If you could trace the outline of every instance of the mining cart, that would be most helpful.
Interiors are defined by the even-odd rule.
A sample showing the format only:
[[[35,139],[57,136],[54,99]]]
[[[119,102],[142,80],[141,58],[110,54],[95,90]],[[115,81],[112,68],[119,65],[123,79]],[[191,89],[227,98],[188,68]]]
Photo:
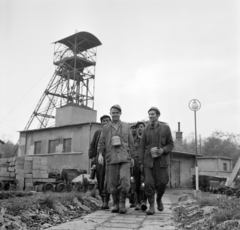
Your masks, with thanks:
[[[0,191],[7,191],[11,189],[11,188],[15,188],[16,186],[16,181],[13,179],[10,179],[6,180],[0,180]]]
[[[37,191],[50,192],[56,192],[71,191],[73,186],[72,181],[74,178],[82,174],[86,174],[86,170],[68,169],[63,169],[61,173],[51,172],[49,174],[49,178],[45,179],[43,179],[34,182],[34,187],[35,187]]]

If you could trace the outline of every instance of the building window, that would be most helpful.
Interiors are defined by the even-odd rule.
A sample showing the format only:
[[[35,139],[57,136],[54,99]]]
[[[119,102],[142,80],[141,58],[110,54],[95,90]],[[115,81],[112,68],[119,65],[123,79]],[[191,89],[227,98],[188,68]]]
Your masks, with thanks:
[[[48,152],[51,153],[55,153],[56,151],[56,146],[60,145],[59,144],[59,139],[55,139],[57,140],[49,140],[49,145]]]
[[[41,154],[41,141],[36,141],[34,144],[34,154]]]
[[[223,163],[223,170],[226,171],[227,171],[227,163]]]
[[[73,139],[69,138],[68,139],[64,139],[63,144],[63,152],[71,152],[71,140]]]

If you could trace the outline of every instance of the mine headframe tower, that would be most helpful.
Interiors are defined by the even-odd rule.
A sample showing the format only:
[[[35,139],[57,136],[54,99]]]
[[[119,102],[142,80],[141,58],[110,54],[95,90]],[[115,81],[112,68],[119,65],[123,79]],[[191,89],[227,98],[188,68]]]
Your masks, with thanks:
[[[54,126],[55,122],[55,109],[70,103],[76,104],[80,106],[92,109],[94,108],[94,96],[95,70],[97,50],[97,46],[101,45],[101,42],[93,35],[87,32],[79,32],[55,42],[54,43],[54,53],[53,62],[55,66],[55,71],[48,85],[39,101],[24,130],[28,130],[35,120],[39,123],[38,128],[44,128]]]

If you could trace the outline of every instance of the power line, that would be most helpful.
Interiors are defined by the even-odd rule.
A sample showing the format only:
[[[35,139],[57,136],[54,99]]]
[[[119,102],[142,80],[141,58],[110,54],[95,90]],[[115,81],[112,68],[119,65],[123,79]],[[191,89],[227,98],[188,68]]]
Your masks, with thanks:
[[[51,66],[38,80],[30,89],[18,102],[7,114],[0,122],[0,124],[4,121],[13,110],[19,105],[22,101],[30,92],[37,84],[49,71],[53,66],[51,64]]]

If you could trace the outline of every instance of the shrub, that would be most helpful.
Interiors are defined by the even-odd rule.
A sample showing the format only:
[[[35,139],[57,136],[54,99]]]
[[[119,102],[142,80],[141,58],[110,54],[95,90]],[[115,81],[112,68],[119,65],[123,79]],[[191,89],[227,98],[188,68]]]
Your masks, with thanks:
[[[47,194],[42,194],[41,197],[38,198],[39,203],[42,205],[44,205],[50,208],[53,208],[54,203],[57,201],[57,197],[56,197],[55,193],[45,193]]]
[[[214,213],[213,217],[215,220],[217,224],[223,222],[227,220],[240,219],[240,199],[235,197],[228,197],[222,196],[218,197],[214,196],[212,197],[204,197],[199,199],[198,202],[198,203],[200,207],[209,206],[216,206],[218,207],[218,211],[215,213]]]

